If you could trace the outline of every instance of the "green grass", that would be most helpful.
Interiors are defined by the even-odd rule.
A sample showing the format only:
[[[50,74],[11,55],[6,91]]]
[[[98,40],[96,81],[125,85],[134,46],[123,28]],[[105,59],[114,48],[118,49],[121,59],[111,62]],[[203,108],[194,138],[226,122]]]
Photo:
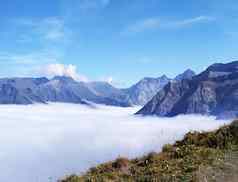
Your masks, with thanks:
[[[235,181],[238,177],[238,121],[234,121],[232,124],[222,127],[216,131],[199,133],[200,132],[188,133],[182,141],[178,141],[173,145],[165,145],[161,153],[151,153],[143,157],[130,160],[123,158],[119,158],[116,160],[91,168],[88,172],[81,176],[73,175],[69,176],[59,182],[62,182],[125,182],[175,182],[220,181]]]

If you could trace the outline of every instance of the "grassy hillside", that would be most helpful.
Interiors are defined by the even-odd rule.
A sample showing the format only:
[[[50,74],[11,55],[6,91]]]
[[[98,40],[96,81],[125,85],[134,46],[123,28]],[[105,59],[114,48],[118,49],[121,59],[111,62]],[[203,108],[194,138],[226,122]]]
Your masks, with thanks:
[[[69,176],[59,182],[125,182],[160,182],[195,181],[216,181],[221,182],[225,181],[234,182],[238,180],[238,120],[231,124],[223,127],[215,131],[211,132],[198,133],[198,132],[187,134],[182,141],[178,141],[173,145],[165,145],[161,153],[151,153],[141,158],[138,158],[131,160],[124,158],[119,158],[114,161],[103,164],[92,168],[82,176],[73,175]]]

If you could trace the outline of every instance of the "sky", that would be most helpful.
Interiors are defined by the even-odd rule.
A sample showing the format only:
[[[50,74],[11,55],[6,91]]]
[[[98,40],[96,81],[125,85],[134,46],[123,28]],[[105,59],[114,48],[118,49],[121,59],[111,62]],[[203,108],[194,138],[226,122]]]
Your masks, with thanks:
[[[189,68],[199,72],[215,62],[227,62],[238,60],[237,48],[238,34],[238,0],[182,0],[178,1],[170,0],[47,0],[36,1],[28,0],[12,0],[2,2],[0,8],[0,77],[27,76],[46,76],[58,73],[72,73],[82,80],[92,80],[107,81],[119,87],[127,87],[144,77],[156,77],[166,74],[171,78]]]

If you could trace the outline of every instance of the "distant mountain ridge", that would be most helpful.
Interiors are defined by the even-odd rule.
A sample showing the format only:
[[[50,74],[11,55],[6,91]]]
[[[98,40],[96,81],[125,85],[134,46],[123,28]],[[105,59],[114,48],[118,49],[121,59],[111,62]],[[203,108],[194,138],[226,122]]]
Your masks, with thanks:
[[[145,105],[149,101],[167,84],[174,79],[170,79],[166,75],[156,78],[151,78],[147,77],[141,80],[137,83],[131,87],[126,89],[119,89],[114,87],[106,82],[76,82],[73,78],[64,76],[56,76],[52,79],[42,78],[4,78],[0,79],[0,104],[27,104],[40,103],[55,102],[76,103],[85,104],[88,102],[86,101],[102,104],[117,106],[126,107],[134,105]],[[192,77],[195,73],[190,70],[186,70],[183,74],[177,76],[175,80]]]
[[[127,100],[127,101],[133,105],[145,105],[148,101],[152,99],[152,97],[156,95],[156,93],[166,85],[171,79],[164,75],[163,76],[156,78],[148,78],[150,77],[144,78],[130,88],[124,90],[127,95],[128,95]]]
[[[189,69],[187,70],[183,73],[178,75],[179,76],[176,76],[174,80],[179,81],[186,79],[192,79],[196,74],[193,70]]]
[[[94,102],[100,104],[112,105],[126,107],[130,105],[122,100],[120,100],[113,96],[115,92],[118,98],[121,93],[120,90],[113,87],[103,82],[99,83],[90,83],[78,82],[69,77],[61,76],[57,76],[49,80],[50,79],[45,78],[8,78],[0,79],[0,104],[29,104],[38,103],[57,102],[74,103],[85,104],[89,101]],[[102,89],[98,88],[98,85],[105,85],[105,88],[107,88],[107,95]]]
[[[160,91],[154,96],[152,100],[143,107],[137,114],[148,115],[155,115],[164,117],[170,117],[175,116],[181,114],[195,114],[212,115],[217,116],[220,118],[234,118],[238,116],[238,61],[225,64],[214,64],[207,68],[205,71],[189,80],[190,79],[185,79],[180,81],[174,82],[170,82]]]
[[[150,101],[160,90],[164,88],[165,85],[172,81],[178,81],[184,79],[191,79],[194,75],[195,77],[196,73],[190,69],[187,70],[181,74],[180,74],[173,79],[169,78],[165,75],[161,76],[162,77],[154,78],[146,77],[141,80],[137,83],[131,87],[127,89],[124,89],[124,92],[125,90],[127,96],[127,100],[130,104],[135,105],[144,105]]]

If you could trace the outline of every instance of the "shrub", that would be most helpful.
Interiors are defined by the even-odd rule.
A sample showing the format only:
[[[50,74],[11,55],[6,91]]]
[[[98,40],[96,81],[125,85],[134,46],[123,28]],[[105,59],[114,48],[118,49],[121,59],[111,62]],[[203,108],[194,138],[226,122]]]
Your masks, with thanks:
[[[162,152],[166,153],[169,152],[173,152],[173,145],[169,144],[167,144],[163,146],[162,151]]]
[[[120,157],[121,158],[116,159],[116,161],[111,165],[115,168],[120,169],[129,167],[129,161],[130,163],[129,159]]]

